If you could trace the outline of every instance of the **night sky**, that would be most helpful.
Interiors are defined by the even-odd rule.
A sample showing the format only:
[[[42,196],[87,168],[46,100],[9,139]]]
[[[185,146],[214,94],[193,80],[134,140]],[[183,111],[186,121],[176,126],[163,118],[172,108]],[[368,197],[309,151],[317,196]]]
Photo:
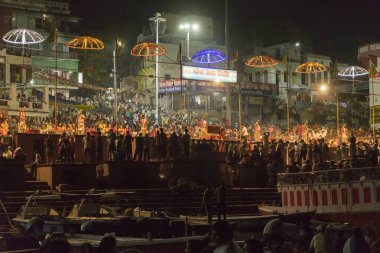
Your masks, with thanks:
[[[300,41],[305,51],[309,50],[336,58],[341,62],[356,64],[357,47],[366,43],[380,42],[380,29],[379,25],[380,7],[380,0],[363,0],[359,1],[345,0],[230,0],[230,18],[231,50],[238,47],[240,56],[246,53],[252,53],[252,45],[259,43],[267,45],[289,41]],[[107,0],[69,0],[73,14],[82,18],[81,27],[83,33],[93,34],[107,41],[118,34],[132,47],[135,43],[137,34],[141,32],[142,27],[155,12],[170,12],[182,14],[195,14],[212,17],[224,21],[224,0]]]

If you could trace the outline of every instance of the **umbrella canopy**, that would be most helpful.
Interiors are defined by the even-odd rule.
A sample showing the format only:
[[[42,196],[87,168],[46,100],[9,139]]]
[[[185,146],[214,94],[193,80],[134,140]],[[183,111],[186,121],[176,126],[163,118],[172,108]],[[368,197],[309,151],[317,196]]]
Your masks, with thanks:
[[[103,50],[104,48],[104,44],[101,40],[91,37],[85,36],[81,36],[83,37],[79,37],[72,40],[67,43],[67,47],[75,49],[90,50]]]
[[[365,69],[361,67],[357,66],[349,66],[338,73],[338,76],[341,77],[348,77],[353,78],[361,76],[365,76],[369,74],[369,72]]]
[[[254,56],[246,61],[245,64],[247,66],[252,67],[263,68],[272,67],[278,65],[279,63],[277,60],[269,56]]]
[[[213,49],[206,49],[198,52],[192,57],[192,61],[197,63],[204,64],[209,64],[221,62],[225,61],[226,58],[224,54],[221,52],[217,50]]]
[[[327,71],[327,68],[323,64],[315,62],[307,62],[300,65],[296,68],[295,72],[300,73],[306,73],[310,74]]]
[[[24,45],[31,44],[36,44],[41,42],[45,40],[44,36],[35,31],[28,29],[15,29],[8,32],[3,36],[3,40],[8,43],[15,44],[20,44]]]
[[[155,43],[148,42],[144,42],[136,45],[131,49],[131,55],[136,56],[140,56],[145,57],[161,55],[165,54],[166,50],[161,46]]]

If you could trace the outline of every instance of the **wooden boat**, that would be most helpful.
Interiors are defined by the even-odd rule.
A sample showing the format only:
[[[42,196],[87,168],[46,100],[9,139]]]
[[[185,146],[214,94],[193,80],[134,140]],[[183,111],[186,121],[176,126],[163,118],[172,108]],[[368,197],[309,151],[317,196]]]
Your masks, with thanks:
[[[125,201],[125,197],[117,193],[111,192],[109,193],[80,195],[52,194],[34,194],[28,197],[25,205],[22,206],[17,216],[13,219],[22,233],[27,233],[31,232],[39,234],[50,233],[80,233],[98,235],[103,235],[106,233],[114,233],[118,236],[130,236],[137,237],[146,235],[149,231],[153,236],[162,238],[167,237],[182,235],[184,234],[185,223],[181,221],[173,221],[168,217],[138,217],[128,216],[124,209],[120,213],[120,201]],[[71,209],[67,216],[65,211],[60,212],[53,206],[54,201],[61,200],[68,197],[75,197],[81,199]]]
[[[279,174],[277,188],[282,200],[282,206],[260,206],[259,209],[263,215],[284,214],[297,214],[311,212],[315,212],[315,219],[322,221],[348,223],[358,225],[366,225],[380,221],[380,167],[367,167],[361,168],[330,170],[314,172],[296,173],[289,173]]]

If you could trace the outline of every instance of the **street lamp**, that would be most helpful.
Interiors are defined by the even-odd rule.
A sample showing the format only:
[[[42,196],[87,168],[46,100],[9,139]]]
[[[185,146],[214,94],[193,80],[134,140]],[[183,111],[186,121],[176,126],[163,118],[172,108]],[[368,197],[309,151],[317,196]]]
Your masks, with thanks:
[[[113,51],[113,69],[114,87],[114,97],[115,109],[114,114],[116,130],[116,135],[118,132],[118,126],[117,122],[118,118],[117,116],[118,108],[118,92],[117,77],[118,79],[117,72],[117,68],[116,57],[117,59],[119,52],[120,54],[120,50],[124,47],[125,43],[118,39],[116,39],[115,47]]]
[[[155,81],[156,79],[155,86],[156,90],[155,99],[155,123],[158,124],[159,116],[159,110],[158,106],[159,102],[159,82],[158,77],[159,73],[158,68],[159,67],[158,63],[159,57],[158,53],[158,49],[156,49],[156,58],[155,77],[156,75]],[[149,18],[149,22],[150,21],[155,25],[156,41],[157,46],[159,42],[159,24],[161,23],[165,24],[166,20],[165,18],[162,18],[160,13],[156,13],[154,17]],[[163,33],[163,29],[161,32]]]
[[[191,59],[190,56],[189,48],[190,42],[190,30],[195,31],[199,30],[199,25],[195,23],[194,24],[184,23],[185,24],[180,24],[179,27],[180,30],[185,30],[187,33],[186,39],[187,43],[187,58],[190,59]]]

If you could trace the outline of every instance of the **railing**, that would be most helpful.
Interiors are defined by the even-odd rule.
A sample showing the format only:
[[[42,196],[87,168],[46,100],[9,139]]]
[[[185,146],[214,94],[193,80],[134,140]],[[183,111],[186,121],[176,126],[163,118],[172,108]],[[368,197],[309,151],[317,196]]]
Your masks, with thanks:
[[[19,106],[20,108],[24,107],[28,108],[29,106],[29,102],[27,101],[19,101]]]
[[[56,58],[71,59],[78,59],[78,54],[75,52],[66,52],[58,51],[56,56],[56,52],[53,50],[31,50],[30,54],[33,56],[49,57],[53,58],[58,57]]]
[[[321,183],[340,182],[354,181],[367,180],[380,180],[380,167],[366,167],[364,168],[340,169],[332,170],[328,170],[312,172],[290,173],[282,173],[277,175],[277,178],[280,185],[295,184]]]
[[[32,108],[35,109],[43,109],[43,105],[42,102],[33,102],[32,104]]]

